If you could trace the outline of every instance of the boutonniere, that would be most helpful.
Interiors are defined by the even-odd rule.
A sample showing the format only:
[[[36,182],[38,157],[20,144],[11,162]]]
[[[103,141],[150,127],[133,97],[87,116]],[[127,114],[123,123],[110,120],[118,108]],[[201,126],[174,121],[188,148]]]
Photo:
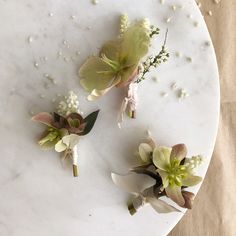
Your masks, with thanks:
[[[57,111],[52,113],[43,112],[36,115],[32,118],[32,120],[43,124],[47,127],[43,135],[43,138],[38,142],[42,149],[50,149],[54,148],[57,153],[63,153],[63,158],[66,159],[68,158],[72,160],[73,164],[73,173],[74,177],[78,177],[78,152],[77,148],[81,137],[87,135],[92,129],[96,121],[99,111],[99,110],[96,111],[83,118],[80,111],[78,106],[79,104],[76,94],[71,91],[67,97],[66,95],[62,101],[59,104]]]
[[[152,206],[158,213],[167,213],[180,210],[165,201],[162,197],[164,196],[169,198],[179,206],[185,208],[191,209],[195,195],[185,189],[188,187],[193,186],[198,184],[202,181],[201,177],[195,175],[195,169],[201,164],[203,159],[200,155],[189,158],[187,157],[187,147],[183,144],[178,144],[172,147],[165,147],[156,145],[152,138],[146,143],[140,144],[137,156],[141,162],[140,166],[132,168],[127,175],[120,175],[112,173],[112,179],[115,184],[124,190],[132,194],[131,200],[128,204],[128,208],[131,215],[135,214],[141,207],[148,205]]]
[[[147,78],[145,77],[152,67],[154,68],[158,67],[161,63],[167,61],[169,54],[166,48],[166,42],[167,34],[166,32],[165,40],[160,52],[156,55],[152,56],[152,55],[147,56],[149,49],[151,45],[151,41],[154,36],[159,34],[159,29],[151,25],[147,19],[131,24],[128,22],[128,16],[121,16],[120,36],[117,39],[106,42],[101,49],[99,56],[93,56],[88,58],[79,70],[80,82],[84,89],[90,93],[88,100],[93,101],[104,95],[113,88],[122,88],[126,90],[126,95],[122,103],[118,120],[119,127],[123,120],[124,114],[126,111],[131,118],[135,118],[136,114],[138,98],[137,91],[139,83]]]

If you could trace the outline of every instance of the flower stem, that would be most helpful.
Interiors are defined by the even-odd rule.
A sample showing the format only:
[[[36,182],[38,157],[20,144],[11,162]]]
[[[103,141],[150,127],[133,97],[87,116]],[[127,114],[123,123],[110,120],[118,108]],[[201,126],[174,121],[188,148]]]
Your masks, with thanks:
[[[78,177],[78,166],[73,164],[73,173],[74,177]]]
[[[136,110],[130,110],[128,115],[129,115],[130,118],[135,119],[136,119],[136,114],[137,114]]]
[[[128,209],[130,213],[132,216],[137,213],[137,211],[134,206],[132,202],[128,204]]]
[[[73,168],[73,173],[74,177],[78,177],[78,171],[79,173],[78,168],[78,157],[77,146],[75,146],[72,151]]]

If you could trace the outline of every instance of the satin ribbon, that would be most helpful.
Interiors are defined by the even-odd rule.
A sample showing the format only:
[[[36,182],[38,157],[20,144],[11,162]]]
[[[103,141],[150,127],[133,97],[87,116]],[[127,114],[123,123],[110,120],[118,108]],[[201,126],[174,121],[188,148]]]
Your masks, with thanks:
[[[130,113],[135,112],[136,112],[138,104],[138,94],[137,92],[138,88],[138,84],[135,82],[133,82],[128,85],[127,94],[127,96],[123,99],[121,107],[119,112],[118,121],[118,125],[120,129],[121,127],[121,123],[122,123],[124,119],[124,115],[128,108]]]

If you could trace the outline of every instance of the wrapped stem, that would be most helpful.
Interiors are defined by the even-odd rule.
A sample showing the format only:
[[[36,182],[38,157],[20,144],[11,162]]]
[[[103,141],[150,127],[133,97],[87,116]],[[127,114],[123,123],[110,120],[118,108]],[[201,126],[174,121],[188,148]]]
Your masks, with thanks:
[[[78,158],[77,145],[72,148],[66,150],[64,154],[64,159],[70,159],[72,160],[73,168],[73,175],[74,177],[78,177]]]
[[[128,103],[129,109],[129,116],[133,119],[135,119],[136,118],[137,104],[138,97],[137,92],[137,83],[133,83],[135,82],[131,83],[128,87],[127,98],[129,99]]]
[[[127,94],[122,103],[121,108],[119,113],[118,124],[120,128],[122,121],[123,123],[124,118],[124,114],[127,110],[128,108],[128,114],[130,118],[134,119],[136,118],[136,114],[138,102],[137,88],[138,84],[134,82],[133,82],[129,84],[127,90]]]
[[[131,215],[132,215],[136,214],[139,209],[145,205],[146,205],[146,201],[144,197],[140,195],[137,197],[136,197],[129,202],[128,205],[128,209]]]
[[[78,168],[78,158],[77,145],[73,148],[72,153],[73,168],[73,173],[74,177],[78,177],[78,171],[79,173]]]

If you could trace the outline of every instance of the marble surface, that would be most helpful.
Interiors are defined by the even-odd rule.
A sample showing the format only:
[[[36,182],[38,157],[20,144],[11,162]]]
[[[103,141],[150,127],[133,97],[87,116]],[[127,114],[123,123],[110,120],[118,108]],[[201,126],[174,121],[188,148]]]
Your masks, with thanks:
[[[110,178],[110,171],[125,173],[135,161],[133,154],[139,144],[145,137],[146,130],[150,129],[158,143],[165,145],[172,145],[183,141],[189,147],[189,155],[200,153],[207,158],[199,173],[204,176],[210,161],[217,131],[219,111],[219,90],[217,66],[213,46],[205,44],[211,41],[202,16],[193,0],[170,0],[163,4],[156,0],[135,1],[135,5],[129,0],[100,0],[98,5],[91,4],[90,0],[62,0],[58,1],[48,0],[35,1],[31,0],[0,0],[0,23],[1,27],[0,44],[0,85],[1,89],[0,102],[1,163],[0,168],[0,236],[24,236],[105,235],[166,235],[182,217],[184,213],[173,213],[165,215],[158,215],[148,206],[132,218],[125,207],[129,195],[114,186]],[[121,131],[116,124],[117,112],[124,92],[116,89],[96,103],[90,103],[85,99],[87,94],[80,88],[77,75],[78,68],[88,55],[98,51],[99,47],[107,40],[116,36],[118,29],[118,16],[126,11],[132,19],[147,17],[162,30],[151,51],[155,52],[160,49],[166,28],[169,28],[168,45],[172,59],[149,76],[158,78],[159,84],[151,79],[143,82],[139,89],[140,99],[137,121],[126,120]],[[71,89],[75,90],[79,96],[82,110],[87,114],[97,108],[101,108],[101,114],[92,133],[80,142],[79,149],[80,178],[76,179],[72,177],[70,166],[62,166],[57,153],[41,151],[36,143],[43,126],[36,125],[30,121],[30,113],[55,110],[55,103],[51,100]],[[171,90],[170,85],[175,82],[191,95],[183,101],[178,101],[177,91]],[[57,85],[48,83],[45,73],[56,79]],[[200,186],[191,189],[196,193]],[[182,57],[176,57],[176,52],[180,52]],[[161,93],[168,93],[168,97],[163,97]],[[172,5],[176,5],[177,9],[173,12]],[[165,21],[170,17],[170,23]],[[193,61],[189,62],[188,57]]]

